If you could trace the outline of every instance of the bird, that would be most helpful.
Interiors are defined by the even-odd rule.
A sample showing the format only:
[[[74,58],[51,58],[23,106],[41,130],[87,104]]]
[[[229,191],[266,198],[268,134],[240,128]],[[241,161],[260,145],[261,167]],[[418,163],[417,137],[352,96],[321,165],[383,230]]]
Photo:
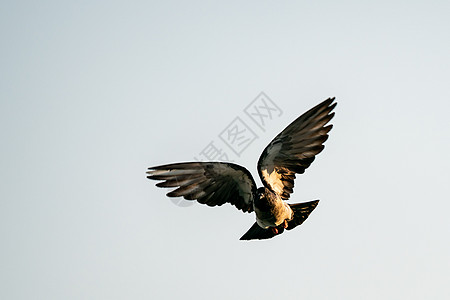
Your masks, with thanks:
[[[239,240],[263,240],[272,238],[281,234],[286,230],[291,230],[303,223],[317,206],[320,200],[291,204],[286,203],[293,191],[296,174],[303,174],[324,148],[324,144],[333,125],[328,123],[335,116],[333,110],[337,104],[334,97],[325,100],[302,114],[277,135],[266,147],[259,158],[257,165],[257,170],[263,186],[258,188],[250,172],[244,167],[234,163],[226,162],[185,162],[162,165],[148,168],[147,175],[148,179],[160,181],[155,186],[174,189],[167,193],[167,197],[182,197],[187,200],[192,200],[210,206],[219,206],[228,203],[245,213],[254,212],[257,220]]]

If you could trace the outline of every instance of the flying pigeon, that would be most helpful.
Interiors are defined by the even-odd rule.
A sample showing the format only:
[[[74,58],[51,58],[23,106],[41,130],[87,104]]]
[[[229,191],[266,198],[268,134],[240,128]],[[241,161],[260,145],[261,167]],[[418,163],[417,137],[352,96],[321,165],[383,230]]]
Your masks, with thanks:
[[[250,172],[244,167],[233,163],[217,162],[192,162],[176,163],[148,168],[147,179],[160,180],[155,186],[175,189],[167,194],[168,197],[183,197],[187,200],[196,200],[200,203],[210,206],[220,206],[226,203],[230,203],[243,212],[256,212],[256,223],[239,239],[244,240],[269,239],[284,232],[285,229],[290,230],[303,223],[318,204],[319,200],[301,203],[289,204],[283,200],[289,199],[293,190],[296,174],[303,174],[314,160],[316,155],[324,149],[323,143],[328,139],[328,132],[332,129],[332,125],[326,125],[335,116],[332,111],[336,105],[334,97],[326,100],[304,113],[289,125],[269,143],[261,155],[258,162],[258,173],[263,183],[263,187],[258,188]]]

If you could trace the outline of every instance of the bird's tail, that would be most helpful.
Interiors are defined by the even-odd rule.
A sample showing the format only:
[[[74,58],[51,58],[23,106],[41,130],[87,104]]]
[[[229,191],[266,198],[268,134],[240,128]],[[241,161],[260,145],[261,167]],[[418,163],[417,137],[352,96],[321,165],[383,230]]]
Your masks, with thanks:
[[[290,230],[300,225],[308,218],[311,213],[317,206],[319,202],[319,200],[313,200],[315,201],[306,202],[302,203],[290,204],[289,205],[293,211],[294,212],[292,220],[288,222],[288,225],[287,230]]]
[[[311,212],[315,209],[318,204],[319,200],[315,200],[309,202],[290,204],[289,205],[294,212],[293,217],[288,223],[288,227],[285,229],[290,230],[300,225],[307,219]],[[284,232],[283,224],[279,225],[276,229],[277,233],[271,228],[265,229],[261,227],[255,222],[251,228],[239,239],[241,240],[264,239],[269,239]]]

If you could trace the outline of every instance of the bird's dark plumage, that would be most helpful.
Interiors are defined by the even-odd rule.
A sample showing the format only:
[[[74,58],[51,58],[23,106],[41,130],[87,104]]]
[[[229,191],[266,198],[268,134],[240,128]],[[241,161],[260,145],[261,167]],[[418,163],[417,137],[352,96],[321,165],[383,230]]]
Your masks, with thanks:
[[[324,148],[323,144],[328,138],[328,132],[332,129],[332,125],[324,126],[334,117],[334,113],[330,113],[336,105],[336,103],[332,104],[334,98],[325,101],[306,112],[294,121],[272,140],[264,150],[258,162],[258,172],[263,181],[264,185],[275,193],[280,194],[283,199],[287,200],[293,192],[295,173],[302,174],[314,160],[316,155],[320,153]]]
[[[282,200],[287,200],[293,192],[295,176],[304,172],[324,148],[324,144],[333,125],[327,125],[334,115],[332,111],[335,107],[334,98],[329,98],[301,115],[272,140],[260,156],[258,163],[258,173],[265,187],[257,189],[255,182],[247,168],[232,163],[216,162],[195,162],[177,163],[153,167],[149,168],[147,178],[162,181],[156,184],[159,187],[176,188],[166,195],[172,197],[183,197],[188,200],[196,200],[200,203],[212,206],[220,206],[226,203],[230,203],[244,212],[256,212],[256,223],[242,236],[240,240],[261,239],[267,239],[282,233],[285,229],[290,230],[303,223],[318,204],[319,200],[304,203],[288,204]]]
[[[278,232],[277,234],[281,234],[284,230],[284,229],[291,230],[297,226],[301,225],[308,217],[318,204],[319,200],[302,203],[290,204],[291,209],[294,211],[293,219],[287,222],[288,224],[287,229],[280,225],[276,227]],[[264,239],[268,239],[273,237],[276,235],[271,228],[265,229],[261,227],[255,222],[251,228],[239,239],[241,240]]]
[[[188,200],[196,200],[200,203],[212,206],[220,206],[228,202],[245,212],[253,212],[253,196],[256,190],[256,185],[249,171],[245,168],[235,164],[219,162],[191,162],[187,163],[177,163],[149,168],[147,179],[164,180],[156,185],[159,187],[178,187],[166,195],[172,197],[177,197],[181,196]]]

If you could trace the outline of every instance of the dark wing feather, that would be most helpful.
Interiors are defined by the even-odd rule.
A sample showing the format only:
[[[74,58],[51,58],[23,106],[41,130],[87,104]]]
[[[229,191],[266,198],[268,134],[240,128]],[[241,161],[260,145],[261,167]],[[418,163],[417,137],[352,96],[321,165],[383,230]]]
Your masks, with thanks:
[[[281,198],[287,200],[293,192],[295,173],[302,174],[310,165],[314,160],[316,155],[320,153],[324,148],[323,143],[328,139],[328,133],[331,129],[332,125],[325,126],[335,115],[331,112],[337,104],[333,102],[335,98],[329,98],[308,111],[299,117],[277,135],[265,149],[261,155],[258,162],[258,172],[264,186],[281,196]]]
[[[243,167],[232,163],[212,162],[190,162],[186,163],[178,163],[153,167],[149,168],[147,179],[163,180],[155,185],[159,187],[177,188],[166,195],[172,197],[183,197],[188,200],[196,200],[200,203],[212,206],[219,206],[225,203],[230,203],[245,212],[249,212],[253,211],[253,200],[256,189],[256,185],[249,171]]]

